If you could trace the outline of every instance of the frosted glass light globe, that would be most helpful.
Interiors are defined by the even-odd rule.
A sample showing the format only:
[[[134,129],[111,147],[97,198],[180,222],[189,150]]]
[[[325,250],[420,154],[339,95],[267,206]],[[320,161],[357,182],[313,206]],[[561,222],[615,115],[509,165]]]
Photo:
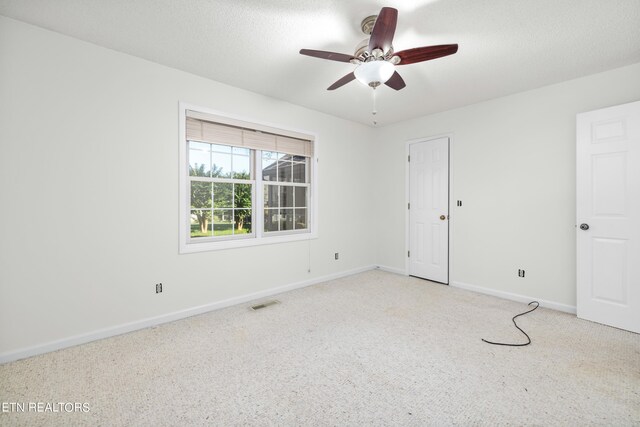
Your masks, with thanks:
[[[394,66],[389,62],[382,60],[377,60],[363,63],[355,69],[354,74],[357,80],[366,85],[374,87],[384,83],[391,78],[394,73]]]

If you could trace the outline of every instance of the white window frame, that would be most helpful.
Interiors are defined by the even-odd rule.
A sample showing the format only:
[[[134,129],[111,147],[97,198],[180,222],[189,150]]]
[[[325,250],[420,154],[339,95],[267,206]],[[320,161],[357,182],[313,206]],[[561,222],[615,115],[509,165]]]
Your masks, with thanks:
[[[257,121],[253,119],[233,115],[179,101],[179,253],[183,254],[254,246],[316,239],[318,235],[318,138],[315,133],[275,124]],[[309,174],[310,180],[307,211],[308,231],[298,230],[271,232],[265,235],[264,230],[264,202],[261,166],[256,163],[254,167],[254,197],[252,226],[254,235],[233,239],[227,239],[200,241],[190,238],[190,223],[191,205],[188,172],[188,145],[186,137],[186,126],[187,110],[195,111],[217,117],[222,124],[226,121],[233,123],[242,122],[246,123],[247,127],[261,129],[265,128],[274,129],[284,136],[306,134],[314,143],[313,155],[310,159],[309,164],[310,170]],[[255,150],[255,160],[261,160],[263,153],[259,150]],[[270,181],[269,184],[278,184]]]
[[[308,189],[308,194],[310,193],[311,189],[310,170],[312,170],[311,163],[311,157],[310,160],[307,164],[305,170],[306,177],[305,178],[305,183],[274,181],[263,181],[263,173],[260,174],[260,186],[263,191],[266,186],[285,186],[294,188],[299,187],[303,187]],[[270,231],[264,231],[264,221],[261,222],[261,233],[266,236],[273,236],[289,234],[309,233],[309,226],[305,229],[301,229]],[[310,196],[307,194],[307,218],[309,218],[311,201]],[[263,151],[257,151],[256,158],[262,161],[263,155]],[[261,213],[264,215],[264,200],[261,200]],[[261,192],[260,198],[264,198],[264,191]],[[283,209],[283,207],[279,206],[279,210]],[[291,209],[295,209],[295,204]],[[290,208],[284,207],[285,210]],[[259,168],[262,172],[262,167]],[[264,220],[264,216],[261,218]]]

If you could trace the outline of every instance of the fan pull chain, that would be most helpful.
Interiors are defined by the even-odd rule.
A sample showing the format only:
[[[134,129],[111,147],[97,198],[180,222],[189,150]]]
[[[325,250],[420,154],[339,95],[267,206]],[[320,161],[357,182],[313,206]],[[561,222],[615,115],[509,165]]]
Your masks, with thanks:
[[[375,117],[377,113],[377,105],[376,89],[377,88],[373,87],[373,93],[372,97],[373,105],[372,113],[373,117],[373,124],[374,126],[377,125],[377,120],[376,122]]]

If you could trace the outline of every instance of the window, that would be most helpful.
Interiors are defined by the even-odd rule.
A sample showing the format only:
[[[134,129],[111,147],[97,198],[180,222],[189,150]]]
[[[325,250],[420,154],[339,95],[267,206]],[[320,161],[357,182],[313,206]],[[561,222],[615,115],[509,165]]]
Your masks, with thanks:
[[[296,156],[278,152],[262,151],[262,176],[264,192],[264,232],[268,233],[280,231],[303,230],[308,230],[307,214],[308,204],[307,197],[309,186],[308,173],[308,158],[303,156]]]
[[[193,252],[306,239],[316,236],[316,204],[314,196],[316,142],[312,135],[244,121],[208,112],[181,104],[181,163],[180,252]]]
[[[189,149],[190,217],[190,238],[254,235],[251,227],[252,219],[253,193],[254,183],[251,171],[251,150],[245,148],[192,141],[188,141]]]

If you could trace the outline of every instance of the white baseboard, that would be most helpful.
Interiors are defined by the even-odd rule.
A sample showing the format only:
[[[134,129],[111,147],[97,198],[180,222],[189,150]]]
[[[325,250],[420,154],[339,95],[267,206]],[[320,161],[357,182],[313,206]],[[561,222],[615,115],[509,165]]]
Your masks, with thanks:
[[[533,297],[492,289],[455,281],[450,281],[451,286],[497,297],[510,300],[527,303],[535,300],[539,302],[540,306],[556,310],[573,314],[576,314],[576,307],[552,301],[545,300]]]
[[[384,271],[397,274],[406,276],[408,275],[405,270],[397,268],[382,265],[378,265],[377,268]]]
[[[173,321],[182,319],[239,304],[271,296],[296,289],[356,274],[377,268],[371,265],[289,284],[215,302],[182,310],[102,329],[87,333],[69,337],[25,348],[0,354],[0,364],[6,363],[94,341],[123,334]]]

